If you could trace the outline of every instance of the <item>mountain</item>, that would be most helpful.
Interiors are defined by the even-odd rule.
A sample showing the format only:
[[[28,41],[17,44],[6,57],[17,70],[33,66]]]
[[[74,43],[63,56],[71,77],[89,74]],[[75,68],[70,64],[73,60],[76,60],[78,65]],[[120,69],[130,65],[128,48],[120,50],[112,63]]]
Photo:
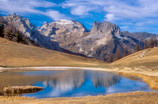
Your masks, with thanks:
[[[4,21],[4,19],[0,17],[0,37],[10,40],[16,42],[28,45],[38,46],[38,44],[30,39],[30,38],[26,36],[18,30],[11,24],[8,23]]]
[[[94,58],[108,62],[112,62],[121,58],[128,55],[138,51],[142,49],[158,46],[157,35],[143,32],[138,33],[122,32],[120,28],[116,25],[106,21],[107,22],[95,22],[91,31],[88,31],[84,26],[84,25],[76,21],[68,20],[61,20],[49,23],[46,23],[42,26],[38,28],[31,24],[31,22],[27,19],[22,17],[15,14],[9,16],[5,16],[4,19],[7,23],[11,24],[26,37],[38,44],[41,47],[58,51],[63,52],[69,53],[77,55],[80,55],[92,58]]]
[[[60,52],[55,51],[42,48],[26,45],[21,44],[7,40],[3,38],[0,38],[0,56],[1,54],[0,61],[0,66],[14,66],[12,67],[21,66],[103,66],[107,64],[103,62],[93,59],[91,59],[83,57],[73,55]]]
[[[54,42],[51,41],[50,38],[45,36],[41,35],[37,28],[38,27],[36,27],[31,23],[29,19],[25,18],[22,17],[15,14],[7,16],[5,16],[3,18],[5,22],[9,25],[11,25],[24,35],[26,37],[30,39],[36,43],[41,47],[42,47],[55,50],[60,50],[59,45],[58,47],[58,43]]]
[[[140,51],[125,57],[121,59],[116,61],[116,62],[113,63],[113,65],[121,67],[142,67],[144,70],[144,68],[151,69],[156,69],[158,68],[157,64],[158,66],[158,47],[153,47],[155,48],[151,48]]]
[[[83,37],[85,36],[85,32],[87,31],[85,27],[80,23],[75,21],[67,20],[62,20],[58,21],[50,23],[45,23],[41,28],[40,26],[39,31],[45,36],[50,37],[51,41],[59,42],[60,47],[65,48],[70,44],[75,42],[79,40]]]
[[[42,33],[50,36],[59,43],[60,47],[61,47],[74,53],[85,55],[85,56],[90,57],[109,62],[112,62],[130,54],[131,54],[145,48],[149,48],[151,47],[158,46],[157,35],[143,32],[142,33],[138,33],[122,32],[118,26],[109,22],[105,22],[99,23],[101,22],[95,22],[93,27],[91,31],[90,32],[86,31],[87,29],[81,24],[77,22],[65,20],[61,20],[61,21],[54,22],[49,24],[45,24],[45,28],[41,28],[41,30],[48,30]],[[78,28],[77,29],[77,30],[74,29]],[[50,32],[54,31],[53,32],[53,33]]]
[[[140,41],[134,38],[130,38],[122,34],[122,33],[119,27],[116,25],[109,22],[105,22],[101,23],[97,22],[95,23],[92,30],[88,33],[83,25],[77,22],[64,20],[61,20],[61,21],[50,23],[51,24],[48,23],[41,27],[40,30],[44,35],[52,37],[52,40],[59,42],[60,47],[73,52],[76,53],[82,54],[88,57],[92,57],[98,59],[110,62],[117,60],[117,59],[129,54],[130,54],[136,51],[137,44],[138,45],[142,47],[143,47],[143,43]]]
[[[125,31],[122,33],[126,36],[135,38],[141,41],[145,41],[144,42],[147,40],[153,39],[157,39],[158,41],[158,35],[156,34],[149,33],[145,32],[137,32],[131,33],[127,31]]]

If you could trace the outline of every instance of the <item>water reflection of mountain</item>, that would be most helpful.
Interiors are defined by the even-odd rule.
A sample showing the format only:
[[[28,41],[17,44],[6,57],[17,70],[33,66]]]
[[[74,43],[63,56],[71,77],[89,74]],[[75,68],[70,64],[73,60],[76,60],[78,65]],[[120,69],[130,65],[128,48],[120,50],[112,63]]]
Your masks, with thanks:
[[[113,73],[107,72],[98,71],[70,70],[61,71],[57,70],[59,71],[44,71],[16,72],[10,72],[0,73],[0,83],[1,81],[0,88],[0,92],[2,92],[4,87],[11,86],[21,86],[30,85],[44,87],[44,90],[41,91],[36,93],[30,94],[26,96],[42,98],[53,97],[75,97],[91,95],[105,94],[119,92],[135,91],[140,90],[145,91],[150,90],[146,83],[125,78]],[[143,89],[146,88],[145,90]]]
[[[58,74],[51,77],[49,77],[49,79],[45,81],[44,82],[43,84],[48,87],[50,87],[50,86],[54,88],[54,90],[67,91],[72,90],[72,89],[80,87],[84,83],[85,79],[85,72],[83,71],[64,71],[60,73],[58,73]]]
[[[116,84],[119,83],[121,77],[115,74],[108,72],[92,72],[92,78],[94,86],[97,87],[103,86],[106,87],[106,88]]]
[[[107,87],[114,85],[120,81],[120,76],[117,75],[109,72],[104,72],[90,71],[86,71],[77,70],[73,71],[65,71],[61,72],[56,75],[50,76],[48,80],[47,80],[42,83],[46,86],[44,87],[52,87],[54,91],[59,91],[63,93],[69,91],[74,90],[72,89],[78,88],[84,85],[84,84],[87,80],[91,80],[93,84],[96,88],[100,86]]]

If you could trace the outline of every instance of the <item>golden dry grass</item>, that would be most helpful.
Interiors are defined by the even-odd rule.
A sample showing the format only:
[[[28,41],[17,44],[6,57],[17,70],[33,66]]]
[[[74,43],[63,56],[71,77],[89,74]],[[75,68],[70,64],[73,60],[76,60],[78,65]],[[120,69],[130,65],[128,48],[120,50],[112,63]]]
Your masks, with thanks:
[[[58,98],[42,99],[37,99],[21,97],[0,97],[0,104],[158,104],[158,93],[154,93],[150,92],[151,93],[143,92],[134,92],[130,93],[114,94],[110,95],[102,96],[92,96],[81,98]]]
[[[60,52],[49,50],[47,49],[30,46],[17,43],[6,40],[7,39],[0,38],[0,66],[91,66],[95,67],[96,66],[106,66],[105,62],[100,61],[93,59],[91,59],[83,57],[72,55]]]
[[[141,67],[143,69],[149,69],[147,68],[154,69],[152,70],[158,69],[158,47],[154,47],[156,48],[151,48],[140,51],[130,55],[119,60],[111,64],[118,67],[134,67],[132,68],[137,67]]]

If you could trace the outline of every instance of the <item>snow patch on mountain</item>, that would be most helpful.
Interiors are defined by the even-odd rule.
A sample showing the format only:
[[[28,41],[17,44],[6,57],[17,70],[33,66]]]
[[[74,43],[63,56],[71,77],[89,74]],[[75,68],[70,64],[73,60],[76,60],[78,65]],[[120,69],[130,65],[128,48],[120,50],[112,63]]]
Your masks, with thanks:
[[[62,25],[74,24],[74,22],[70,20],[61,19],[63,20],[60,20],[54,23]]]

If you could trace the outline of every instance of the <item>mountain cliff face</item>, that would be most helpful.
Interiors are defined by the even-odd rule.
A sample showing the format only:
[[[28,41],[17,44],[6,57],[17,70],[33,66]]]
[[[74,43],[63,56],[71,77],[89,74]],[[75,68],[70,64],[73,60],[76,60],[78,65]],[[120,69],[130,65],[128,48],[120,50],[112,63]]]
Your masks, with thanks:
[[[141,41],[144,41],[152,39],[157,39],[158,41],[158,35],[156,34],[149,33],[145,32],[139,32],[131,33],[127,31],[125,31],[122,33],[126,36],[135,38]]]
[[[5,22],[5,21],[1,16],[0,18],[0,37],[3,38],[8,39],[8,40],[24,44],[29,45],[38,46],[38,44],[33,41],[28,37],[26,36],[18,30],[14,27],[16,26],[14,26],[10,23]]]
[[[74,51],[74,52],[83,54],[86,56],[95,58],[106,61],[111,62],[116,60],[122,57],[132,53],[136,51],[137,44],[138,45],[140,45],[140,47],[143,47],[143,43],[136,39],[132,38],[128,38],[127,36],[123,35],[119,27],[116,25],[109,22],[104,22],[102,23],[96,22],[93,27],[93,28],[88,36],[82,37],[83,38],[79,40],[74,43],[73,43],[67,47],[65,47],[69,50]]]
[[[58,47],[58,43],[52,42],[51,42],[50,38],[42,35],[41,34],[35,26],[31,23],[29,19],[24,18],[15,14],[14,14],[12,15],[11,15],[3,17],[4,21],[9,25],[11,25],[24,35],[25,37],[30,39],[40,46],[41,47],[42,47],[55,50],[60,50],[59,45]]]
[[[85,34],[84,33],[86,32],[86,28],[80,23],[75,21],[67,20],[60,20],[60,21],[49,23],[44,24],[40,29],[39,27],[39,31],[45,36],[50,37],[51,41],[55,41],[60,43],[59,44],[62,48],[66,48],[68,45],[77,41],[82,37],[84,37]]]
[[[93,27],[91,31],[89,33],[87,30],[81,23],[74,21],[69,20],[65,20],[55,21],[57,22],[46,23],[42,26],[38,28],[37,28],[33,25],[31,23],[28,19],[18,16],[16,14],[4,17],[4,20],[8,23],[13,24],[17,30],[18,30],[25,35],[25,36],[41,46],[42,47],[50,49],[64,52],[68,51],[68,52],[86,56],[89,57],[110,62],[114,61],[132,53],[133,53],[141,49],[144,49],[146,44],[144,40],[153,39],[158,39],[156,35],[148,33],[138,33],[122,32],[118,26],[109,22],[95,22]]]
[[[95,22],[95,23],[90,33],[86,32],[86,28],[81,24],[79,22],[64,20],[60,20],[60,21],[49,23],[47,23],[40,28],[39,30],[43,35],[48,36],[50,37],[52,41],[60,42],[59,43],[60,47],[61,47],[74,53],[85,55],[85,56],[94,58],[110,62],[114,61],[118,59],[134,52],[137,51],[136,49],[139,44],[140,48],[143,48],[143,42],[140,41],[134,38],[129,37],[123,34],[118,26],[109,22],[102,22],[104,23]]]

